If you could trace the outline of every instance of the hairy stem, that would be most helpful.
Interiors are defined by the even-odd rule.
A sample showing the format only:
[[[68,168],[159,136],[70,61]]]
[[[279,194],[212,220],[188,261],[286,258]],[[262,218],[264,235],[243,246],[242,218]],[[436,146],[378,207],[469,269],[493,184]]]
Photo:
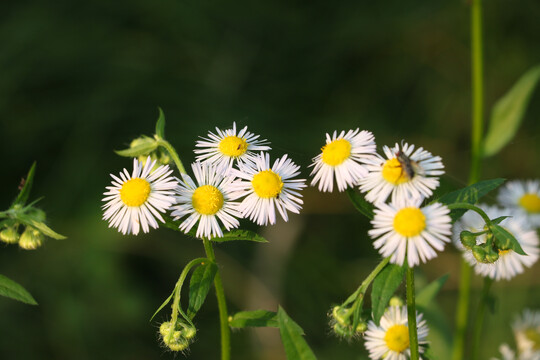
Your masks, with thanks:
[[[416,314],[415,301],[414,268],[412,268],[407,265],[406,278],[406,287],[408,320],[409,340],[409,345],[411,353],[410,360],[418,360],[419,358],[418,340],[417,329]]]

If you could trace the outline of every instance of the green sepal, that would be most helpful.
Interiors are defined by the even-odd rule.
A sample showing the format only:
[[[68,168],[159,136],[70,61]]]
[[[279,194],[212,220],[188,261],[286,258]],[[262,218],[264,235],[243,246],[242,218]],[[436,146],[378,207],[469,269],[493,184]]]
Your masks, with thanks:
[[[432,282],[416,293],[415,300],[416,305],[420,308],[424,308],[428,307],[428,305],[432,303],[436,296],[442,288],[445,283],[449,278],[449,274],[445,274]]]
[[[287,314],[280,305],[277,314],[281,338],[283,343],[286,355],[288,360],[312,360],[316,359],[314,354],[303,337],[304,333],[303,329],[287,315]]]
[[[156,123],[155,132],[158,137],[162,139],[165,138],[165,116],[161,108],[159,106],[158,108],[159,112],[159,116]]]
[[[19,284],[3,275],[0,275],[0,295],[31,305],[39,305],[29,292],[20,285]]]
[[[145,156],[149,154],[157,149],[159,145],[156,140],[146,136],[139,139],[139,143],[135,146],[122,150],[115,150],[115,153],[120,156],[127,157],[132,157]]]
[[[509,91],[495,103],[491,115],[489,129],[486,135],[483,146],[483,156],[488,157],[496,154],[513,139],[518,130],[526,111],[529,101],[540,78],[540,65],[537,65],[525,73]]]
[[[386,310],[388,303],[403,280],[405,272],[405,267],[393,264],[388,264],[383,269],[374,279],[371,293],[372,307],[372,314],[374,322],[378,326],[381,318]]]
[[[248,230],[234,230],[223,233],[223,237],[215,237],[209,240],[215,242],[224,242],[241,240],[242,241],[250,241],[262,243],[267,243],[268,241],[263,237],[259,235],[255,232]]]
[[[217,265],[212,262],[208,262],[201,265],[195,269],[191,276],[190,282],[189,303],[187,312],[187,316],[192,319],[200,309],[204,302],[214,279],[217,269]]]
[[[527,255],[523,250],[516,238],[509,232],[501,226],[496,224],[491,224],[490,228],[495,238],[496,245],[500,248],[508,248],[512,250],[521,255]]]
[[[279,323],[276,312],[269,311],[265,310],[256,310],[254,311],[245,311],[239,312],[230,317],[229,322],[229,326],[234,328],[257,327],[272,327],[279,328]]]
[[[14,201],[12,205],[12,207],[17,204],[24,205],[26,202],[28,200],[33,183],[36,165],[36,162],[34,162],[31,167],[25,179],[23,179],[24,183],[23,182],[22,188]]]
[[[374,205],[365,200],[365,197],[356,191],[352,188],[347,188],[346,192],[350,200],[355,208],[366,217],[371,220],[374,218]]]

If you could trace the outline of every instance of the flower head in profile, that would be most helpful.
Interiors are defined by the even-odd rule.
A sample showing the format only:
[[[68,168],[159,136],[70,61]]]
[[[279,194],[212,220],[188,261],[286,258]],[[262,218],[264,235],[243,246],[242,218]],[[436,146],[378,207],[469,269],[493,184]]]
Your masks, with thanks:
[[[217,172],[221,173],[228,172],[236,162],[237,165],[244,164],[253,164],[256,157],[256,153],[260,151],[267,151],[271,149],[268,145],[270,143],[265,140],[259,140],[259,136],[247,131],[247,126],[237,132],[236,123],[233,123],[232,129],[222,130],[216,127],[216,133],[209,132],[207,137],[196,142],[197,149],[193,151],[197,154],[196,160],[200,162],[204,162],[215,166]]]
[[[368,329],[365,334],[365,346],[369,353],[369,357],[374,360],[382,359],[389,360],[406,360],[410,358],[409,334],[408,323],[407,310],[406,306],[390,306],[385,312],[378,327],[372,320],[368,324]],[[419,350],[421,354],[425,351],[423,345],[427,344],[428,327],[422,315],[417,313],[416,315]]]
[[[443,251],[446,242],[450,242],[451,228],[451,219],[449,215],[449,209],[444,205],[436,203],[420,208],[422,199],[416,198],[403,199],[399,198],[389,204],[379,203],[376,208],[374,218],[371,222],[374,227],[368,233],[374,241],[374,246],[383,257],[391,256],[390,262],[402,266],[406,257],[410,268],[437,256],[436,250]]]
[[[468,211],[463,215],[459,221],[454,224],[453,237],[453,241],[457,248],[463,251],[463,255],[466,261],[475,268],[475,272],[484,277],[488,276],[497,281],[503,279],[508,280],[525,271],[525,268],[531,267],[538,259],[540,251],[538,247],[539,243],[538,234],[527,225],[527,219],[519,214],[513,213],[511,209],[501,209],[495,206],[479,205],[491,219],[494,219],[503,216],[515,215],[502,220],[499,225],[512,234],[519,243],[523,251],[528,255],[521,255],[510,249],[498,249],[496,255],[496,260],[492,263],[487,263],[479,262],[473,253],[472,248],[465,248],[460,241],[460,233],[464,230],[476,233],[481,232],[485,230],[485,224],[482,218],[476,212]],[[480,246],[486,244],[487,238],[486,234],[476,236],[476,245]]]
[[[386,159],[382,157],[372,158],[367,167],[370,173],[360,181],[360,190],[367,193],[365,199],[373,203],[384,202],[391,196],[391,200],[394,201],[399,198],[420,197],[429,197],[439,185],[439,181],[438,176],[444,174],[442,160],[439,156],[434,156],[429,152],[420,147],[415,150],[415,146],[406,143],[401,145],[396,144],[392,149],[385,145],[383,149]]]
[[[512,325],[516,341],[518,351],[520,355],[522,354],[527,356],[527,358],[540,360],[540,311],[534,311],[529,309],[525,309],[522,314],[516,318]]]
[[[194,162],[192,168],[196,182],[187,174],[182,174],[183,181],[177,189],[176,203],[171,214],[176,220],[187,216],[180,226],[181,230],[187,233],[198,223],[196,234],[198,238],[205,237],[209,238],[214,237],[223,237],[223,232],[220,223],[228,230],[239,226],[238,218],[241,216],[237,209],[239,203],[232,201],[232,185],[235,179],[217,172],[215,167],[204,163]]]
[[[318,184],[318,190],[325,192],[332,192],[334,185],[334,178],[339,191],[343,191],[348,187],[356,185],[360,179],[366,176],[368,172],[363,162],[375,155],[376,146],[373,134],[369,131],[356,129],[356,130],[343,131],[338,135],[335,130],[332,136],[326,133],[326,143],[322,148],[322,153],[313,158],[312,166],[314,166],[311,175],[314,175],[310,185],[314,186]]]
[[[540,227],[540,181],[536,180],[521,181],[515,180],[506,183],[501,189],[498,195],[498,201],[502,206],[514,209],[526,217],[530,226],[536,228]]]
[[[139,160],[133,159],[133,170],[131,174],[125,169],[117,176],[111,174],[112,180],[112,186],[108,186],[103,199],[106,203],[103,207],[104,212],[103,219],[109,221],[109,227],[114,227],[124,234],[138,234],[141,228],[145,233],[149,231],[149,227],[158,228],[156,218],[162,222],[165,222],[160,213],[167,211],[174,202],[174,189],[177,185],[176,179],[170,176],[172,172],[167,165],[160,166],[154,170],[155,161],[147,160],[144,166]]]
[[[300,190],[306,186],[304,179],[292,179],[299,174],[299,166],[295,164],[286,155],[276,160],[271,166],[269,154],[261,152],[255,160],[254,166],[241,166],[240,169],[233,173],[242,180],[233,186],[236,191],[238,197],[246,196],[242,201],[240,207],[243,216],[255,222],[260,225],[275,224],[276,220],[276,209],[285,221],[288,221],[287,211],[298,213],[302,206],[303,202],[301,198]]]

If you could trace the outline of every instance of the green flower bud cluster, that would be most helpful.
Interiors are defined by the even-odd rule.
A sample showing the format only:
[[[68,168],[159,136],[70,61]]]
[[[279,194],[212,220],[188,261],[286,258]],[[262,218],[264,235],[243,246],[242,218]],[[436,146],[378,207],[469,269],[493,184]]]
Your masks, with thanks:
[[[330,324],[332,329],[338,336],[350,339],[354,337],[364,333],[367,329],[367,324],[362,318],[354,328],[352,313],[351,308],[346,307],[342,306],[335,306],[332,310],[330,316],[331,317]]]
[[[471,251],[474,257],[479,263],[490,264],[496,262],[499,258],[499,254],[512,249],[512,244],[510,240],[502,241],[495,239],[493,233],[488,230],[485,230],[479,233],[475,233],[468,231],[462,231],[460,234],[460,239],[463,246]],[[481,243],[477,243],[477,237],[485,234],[485,242]]]
[[[139,161],[145,165],[149,156],[152,161],[156,161],[156,163],[153,170],[161,165],[167,165],[171,163],[172,159],[167,152],[162,150],[159,146],[158,140],[156,139],[145,136],[140,136],[142,137],[137,138],[132,141],[128,150],[131,150],[131,157],[137,157]]]
[[[170,350],[175,351],[182,351],[186,350],[193,341],[196,334],[196,329],[193,325],[185,323],[179,319],[173,325],[172,321],[168,321],[161,324],[159,332],[163,342]]]

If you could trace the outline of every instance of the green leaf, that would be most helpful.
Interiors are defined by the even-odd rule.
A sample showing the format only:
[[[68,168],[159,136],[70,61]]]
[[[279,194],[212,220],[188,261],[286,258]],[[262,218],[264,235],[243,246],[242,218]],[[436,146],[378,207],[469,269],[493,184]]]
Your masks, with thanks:
[[[165,122],[165,116],[161,108],[159,106],[158,108],[159,112],[159,116],[158,119],[156,123],[156,127],[155,131],[159,138],[164,138]]]
[[[425,308],[432,302],[447,280],[450,274],[445,274],[432,282],[421,290],[417,292],[415,300],[416,304],[419,308]]]
[[[491,223],[494,224],[500,224],[501,222],[507,218],[512,217],[510,216],[503,216],[493,219],[491,219]]]
[[[37,303],[30,293],[26,290],[20,285],[14,281],[0,274],[0,295],[31,305],[37,305]]]
[[[463,202],[475,205],[484,195],[497,188],[504,183],[505,179],[499,178],[495,179],[481,181],[458,190],[446,194],[435,201],[445,204],[450,204]],[[467,210],[465,209],[453,209],[450,213],[452,220],[455,221],[459,219]]]
[[[229,322],[229,326],[234,328],[255,327],[279,327],[279,324],[277,316],[275,312],[264,310],[257,310],[253,311],[245,311],[239,312],[235,314],[230,318]]]
[[[232,230],[234,231],[225,232],[222,237],[212,238],[211,241],[216,242],[224,242],[240,240],[245,241],[250,241],[262,243],[267,243],[268,241],[263,237],[259,235],[255,232],[247,230]]]
[[[523,250],[520,245],[516,238],[509,232],[501,226],[496,224],[491,224],[490,228],[497,242],[504,247],[508,246],[512,250],[521,255],[527,255]]]
[[[62,235],[57,233],[48,227],[48,226],[41,222],[31,221],[31,225],[45,235],[49,237],[57,240],[61,240],[66,239],[66,237]]]
[[[178,284],[177,284],[170,295],[160,306],[155,312],[150,319],[151,322],[155,316],[170,302],[174,295],[176,290],[176,286],[178,286]]]
[[[189,302],[187,314],[192,320],[203,304],[211,286],[217,271],[217,264],[210,262],[201,265],[195,269],[191,277],[190,283]]]
[[[346,191],[349,198],[352,203],[357,210],[369,219],[373,220],[374,216],[374,205],[366,201],[363,195],[360,194],[352,188],[348,188]]]
[[[537,65],[525,73],[509,91],[494,105],[490,120],[489,130],[484,141],[483,152],[483,156],[488,157],[496,154],[513,139],[521,123],[527,108],[529,101],[540,78],[540,65]]]
[[[373,320],[378,325],[387,307],[388,303],[403,280],[405,271],[404,267],[392,264],[388,264],[374,279],[371,295],[372,303]]]
[[[303,329],[289,317],[282,307],[280,306],[277,314],[280,332],[286,355],[288,360],[310,360],[317,359],[303,337],[304,333]]]
[[[26,177],[26,178],[21,180],[22,187],[12,206],[16,204],[19,204],[24,205],[26,202],[28,200],[33,183],[34,175],[35,174],[36,162],[34,162],[31,167]]]
[[[115,150],[116,154],[120,156],[129,157],[133,157],[144,156],[149,154],[158,148],[158,142],[153,139],[145,136],[144,141],[140,141],[140,143],[135,146],[122,150]]]

